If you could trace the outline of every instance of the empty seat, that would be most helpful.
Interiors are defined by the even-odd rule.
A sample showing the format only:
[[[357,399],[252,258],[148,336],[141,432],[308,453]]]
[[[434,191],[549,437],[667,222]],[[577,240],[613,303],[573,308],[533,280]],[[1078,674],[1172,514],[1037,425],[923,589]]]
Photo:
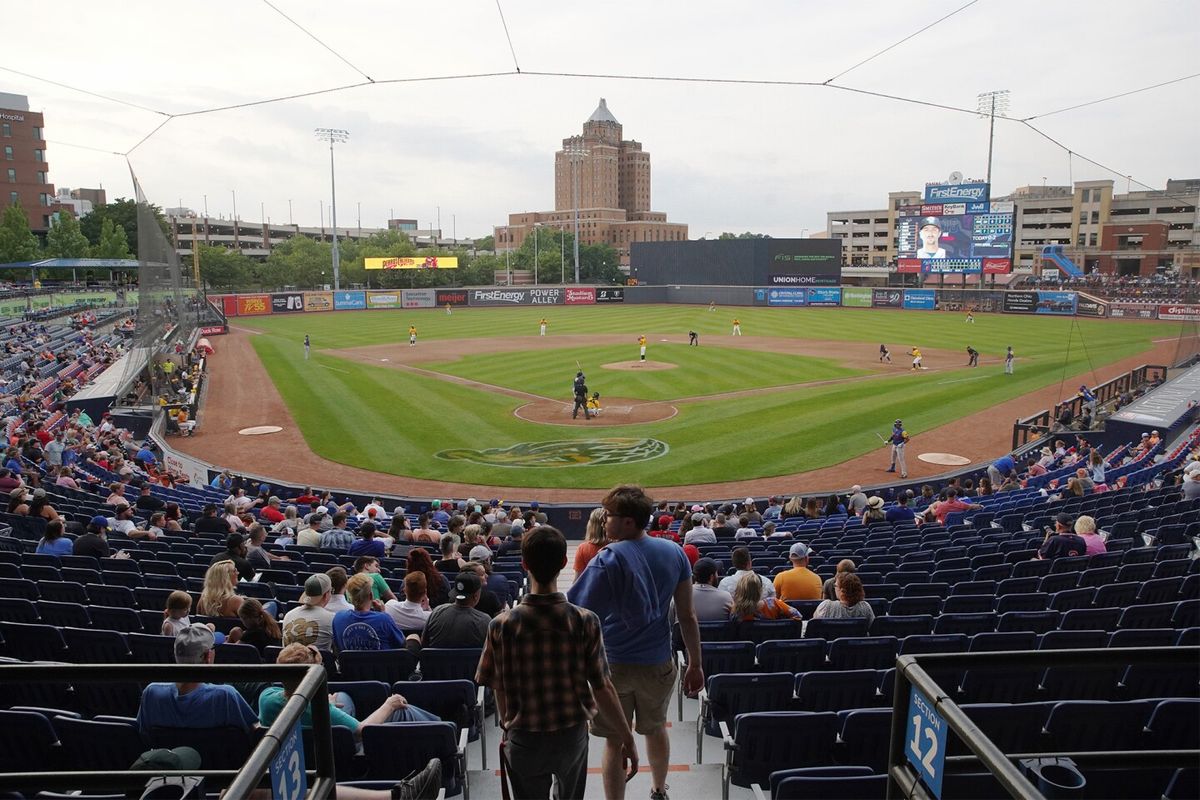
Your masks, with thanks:
[[[993,613],[982,613],[980,614],[942,614],[935,621],[933,632],[937,634],[950,633],[961,633],[969,635],[995,630],[997,616]]]
[[[1103,630],[1054,630],[1043,634],[1039,639],[1038,649],[1046,650],[1065,649],[1101,648],[1106,646],[1109,634]]]
[[[842,672],[810,672],[797,675],[795,685],[797,709],[807,711],[837,711],[876,706],[878,701],[877,688],[879,678],[875,670],[866,669]]]
[[[1044,728],[1057,749],[1063,752],[1096,750],[1105,751],[1135,750],[1140,747],[1142,732],[1153,706],[1145,701],[1105,702],[1089,701],[1066,701],[1055,704],[1050,713]]]
[[[703,763],[703,735],[720,736],[719,723],[730,724],[736,715],[761,711],[789,711],[792,702],[794,677],[791,673],[768,673],[720,674],[707,677],[705,687],[700,696],[700,709],[697,724],[697,763]]]
[[[798,640],[777,640],[765,642],[756,646],[756,656],[759,670],[765,673],[774,672],[785,672],[796,673],[822,669],[825,664],[826,641],[822,639],[802,639]]]
[[[997,597],[995,604],[995,609],[998,614],[1002,614],[1012,611],[1038,611],[1045,610],[1051,598],[1047,593],[1033,592],[1031,593],[1014,593]]]
[[[1137,605],[1128,607],[1122,611],[1118,623],[1118,628],[1161,628],[1170,627],[1172,617],[1175,611],[1175,603],[1163,603],[1152,605]]]
[[[1028,631],[1039,634],[1057,629],[1060,616],[1059,612],[1054,610],[1045,611],[1013,611],[999,615],[997,630],[1002,632],[1013,631]]]
[[[820,638],[830,641],[845,636],[863,636],[867,635],[869,624],[867,619],[858,618],[854,619],[813,619],[807,623],[804,634],[805,638]]]
[[[910,635],[930,634],[932,630],[933,620],[932,615],[910,615],[902,616],[890,614],[875,617],[870,627],[871,634],[875,636],[893,636],[900,639]]]
[[[828,766],[832,761],[838,719],[835,713],[781,712],[744,714],[736,718],[730,730],[732,743],[725,780],[741,787],[749,787],[752,783],[767,784],[771,773],[784,769],[812,766]]]
[[[1061,618],[1059,626],[1061,630],[1115,630],[1122,610],[1118,608],[1081,608],[1066,611]]]
[[[874,636],[870,637],[844,637],[830,643],[828,653],[830,669],[842,671],[865,669],[886,669],[894,666],[899,646],[898,640],[891,636]]]
[[[839,713],[841,745],[838,760],[841,764],[867,766],[878,772],[887,772],[887,754],[890,737],[891,710],[886,708],[843,711]]]

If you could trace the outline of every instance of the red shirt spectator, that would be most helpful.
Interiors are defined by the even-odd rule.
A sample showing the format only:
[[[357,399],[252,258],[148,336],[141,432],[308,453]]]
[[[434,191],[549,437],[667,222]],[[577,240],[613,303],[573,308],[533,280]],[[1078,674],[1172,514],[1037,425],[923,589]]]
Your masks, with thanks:
[[[945,524],[946,518],[950,513],[961,511],[982,509],[982,505],[964,502],[957,497],[957,493],[953,488],[947,491],[947,500],[938,504],[934,513],[937,519],[940,524]]]

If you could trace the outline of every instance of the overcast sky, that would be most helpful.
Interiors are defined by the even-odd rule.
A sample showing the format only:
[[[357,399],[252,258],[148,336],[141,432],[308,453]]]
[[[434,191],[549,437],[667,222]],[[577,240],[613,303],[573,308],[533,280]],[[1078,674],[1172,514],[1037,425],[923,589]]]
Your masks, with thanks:
[[[352,138],[337,150],[339,226],[358,224],[381,227],[391,212],[429,224],[439,207],[447,236],[455,214],[458,236],[486,236],[512,212],[553,208],[553,156],[563,137],[576,133],[603,95],[625,131],[652,154],[652,206],[689,225],[692,238],[726,230],[793,236],[824,229],[826,211],[883,207],[888,190],[917,189],[954,171],[981,177],[986,168],[987,122],[974,116],[829,88],[506,75],[458,80],[368,86],[243,109],[173,119],[128,157],[153,203],[179,205],[230,216],[235,190],[239,217],[287,222],[290,199],[296,223],[315,226],[329,197],[328,150],[312,136],[315,127],[345,128]],[[259,0],[217,0],[185,6],[153,0],[63,3],[16,4],[4,9],[6,35],[0,66],[175,114],[358,83],[364,77]],[[522,71],[822,82],[965,4],[968,0],[817,2],[640,2],[564,3],[500,0]],[[1200,17],[1194,0],[1119,1],[982,0],[838,79],[839,85],[974,109],[980,91],[1011,89],[1011,117],[1026,117],[1199,72]],[[374,80],[511,71],[514,66],[494,0],[433,3],[274,1],[276,5]],[[1168,178],[1199,177],[1200,78],[1032,122],[1073,150],[1157,188]],[[29,95],[31,109],[45,112],[51,178],[57,186],[104,186],[111,198],[132,194],[123,158],[68,146],[65,142],[125,153],[165,118],[0,70],[0,91]],[[1112,177],[1123,192],[1127,180],[1068,155],[1021,124],[997,122],[993,174],[997,195],[1019,185]]]

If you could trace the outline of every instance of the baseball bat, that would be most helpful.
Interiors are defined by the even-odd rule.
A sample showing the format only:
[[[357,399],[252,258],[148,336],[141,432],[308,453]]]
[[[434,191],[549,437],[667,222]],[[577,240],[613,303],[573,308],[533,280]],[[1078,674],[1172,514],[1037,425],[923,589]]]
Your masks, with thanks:
[[[876,432],[875,431],[875,435],[886,445],[889,441]]]
[[[582,372],[582,368],[578,359],[576,359],[577,369]]]

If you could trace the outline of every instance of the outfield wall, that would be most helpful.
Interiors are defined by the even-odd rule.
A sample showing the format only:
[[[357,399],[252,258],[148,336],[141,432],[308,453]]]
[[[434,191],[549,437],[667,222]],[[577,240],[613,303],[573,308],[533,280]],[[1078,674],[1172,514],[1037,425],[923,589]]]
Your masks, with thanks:
[[[209,300],[220,305],[228,318],[348,310],[430,309],[448,307],[517,307],[574,305],[598,305],[615,303],[782,307],[850,307],[912,311],[933,310],[962,312],[969,309],[980,312],[1129,319],[1159,319],[1173,321],[1200,321],[1200,304],[1170,304],[1105,301],[1074,291],[1026,290],[991,290],[971,288],[914,288],[850,286],[766,287],[674,285],[635,286],[546,286],[518,287],[477,287],[453,289],[356,290],[332,292],[294,292],[209,295]]]

